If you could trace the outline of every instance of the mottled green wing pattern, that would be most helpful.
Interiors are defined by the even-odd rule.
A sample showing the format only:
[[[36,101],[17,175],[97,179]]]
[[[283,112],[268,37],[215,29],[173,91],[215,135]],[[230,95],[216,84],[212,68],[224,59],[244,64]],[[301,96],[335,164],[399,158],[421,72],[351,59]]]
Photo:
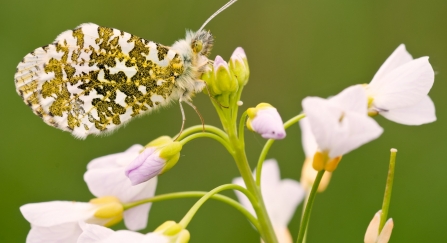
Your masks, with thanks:
[[[164,105],[179,98],[177,93],[173,92],[176,86],[175,81],[184,71],[184,64],[182,58],[173,50],[168,47],[140,38],[116,29],[108,28],[89,23],[80,25],[78,28],[64,32],[58,36],[54,43],[37,49],[25,56],[18,66],[15,76],[15,82],[18,93],[37,115],[41,117],[47,124],[72,133],[75,137],[84,138],[91,134],[98,134],[112,131],[132,118],[150,111],[160,105]]]

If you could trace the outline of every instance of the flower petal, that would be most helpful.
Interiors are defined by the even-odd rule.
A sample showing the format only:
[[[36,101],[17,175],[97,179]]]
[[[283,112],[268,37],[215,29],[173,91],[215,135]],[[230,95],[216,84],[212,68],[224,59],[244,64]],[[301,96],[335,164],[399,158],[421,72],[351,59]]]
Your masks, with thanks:
[[[146,235],[136,232],[124,230],[116,231],[116,232],[112,230],[102,226],[90,224],[86,224],[83,228],[83,232],[80,236],[77,243],[126,243],[130,242],[135,243],[140,243],[147,242],[145,239]],[[164,242],[168,241],[158,241],[154,239],[153,243]],[[165,239],[166,237],[159,236]]]
[[[362,114],[352,113],[346,113],[343,119],[340,123],[340,127],[334,128],[333,139],[334,143],[331,145],[331,149],[329,153],[329,157],[332,158],[346,154],[351,151],[377,138],[382,134],[383,130],[374,119]]]
[[[78,238],[77,243],[96,243],[105,242],[104,239],[106,239],[111,236],[114,232],[114,231],[106,227],[100,226],[101,225],[89,224],[81,222],[79,224],[82,229],[82,232]]]
[[[398,67],[413,60],[412,56],[407,52],[404,44],[400,44],[395,50],[387,59],[382,65],[374,76],[371,82],[370,81],[370,85],[379,85],[377,86],[383,85],[379,82],[383,81],[383,77]]]
[[[407,125],[419,125],[429,123],[436,121],[435,107],[432,101],[429,96],[425,96],[421,101],[414,105],[409,107],[393,109],[388,111],[380,112],[378,113],[380,114],[389,120],[402,124]]]
[[[301,129],[302,139],[302,144],[306,159],[307,158],[313,158],[314,155],[317,150],[318,145],[317,144],[314,136],[311,130],[311,129],[308,118],[304,118],[300,120],[299,124]]]
[[[126,210],[124,213],[124,221],[127,228],[134,231],[144,229],[147,225],[149,211],[152,204],[148,203]],[[155,177],[150,180],[143,183],[137,185],[132,187],[142,187],[145,189],[140,191],[140,193],[135,195],[133,200],[141,200],[141,199],[153,197],[155,193],[157,181],[157,177]]]
[[[276,108],[270,107],[271,108],[261,109],[258,110],[255,118],[251,121],[251,125],[254,131],[260,134],[263,138],[268,139],[272,139],[279,140],[285,138],[286,134],[283,124],[283,122]]]
[[[305,191],[297,181],[289,179],[283,179],[276,188],[272,188],[268,191],[264,189],[263,191],[261,184],[261,188],[265,202],[268,213],[275,227],[281,227],[287,228],[287,226],[294,214],[298,205],[301,203],[305,195]],[[268,173],[267,171],[264,173]]]
[[[166,160],[160,157],[160,152],[154,147],[147,148],[134,160],[125,168],[125,174],[131,181],[132,185],[136,185],[144,182],[158,175],[162,170],[166,163]]]
[[[388,243],[391,236],[392,231],[394,224],[392,219],[388,219],[383,228],[378,238],[377,243]]]
[[[338,121],[343,113],[340,109],[331,105],[328,100],[322,98],[316,97],[306,97],[302,102],[303,109],[311,125],[311,131],[314,136],[319,148],[323,151],[329,151],[332,145],[337,142],[337,138],[333,136],[334,131],[333,129],[338,126]]]
[[[367,114],[367,93],[362,85],[354,85],[345,89],[338,94],[328,99],[330,103],[337,106],[343,110],[348,111],[355,112],[363,114]]]
[[[69,222],[71,223],[66,223],[55,226],[46,227],[34,226],[33,224],[31,229],[27,236],[26,242],[29,243],[76,243],[77,240],[82,231],[77,222]]]
[[[56,225],[65,223],[72,222],[84,221],[92,217],[95,211],[96,207],[89,203],[76,202],[62,201],[52,201],[50,202],[32,203],[21,206],[20,210],[25,219],[33,225],[37,226],[46,227],[51,227]]]
[[[364,237],[364,242],[367,243],[376,243],[376,241],[378,237],[379,228],[380,218],[381,211],[380,211],[376,213],[373,218],[369,224]]]
[[[370,84],[368,88],[370,95],[374,98],[373,102],[373,106],[381,110],[390,110],[413,105],[422,100],[429,92],[434,82],[434,72],[428,60],[428,57],[421,57],[398,67],[383,77],[380,83],[382,85]]]
[[[114,166],[117,167],[121,167],[120,162],[123,160],[127,161],[127,163],[130,163],[133,159],[137,157],[140,151],[144,148],[142,145],[136,144],[129,148],[124,152],[112,154],[104,156],[94,159],[87,164],[87,169],[101,168],[106,167],[110,167]]]

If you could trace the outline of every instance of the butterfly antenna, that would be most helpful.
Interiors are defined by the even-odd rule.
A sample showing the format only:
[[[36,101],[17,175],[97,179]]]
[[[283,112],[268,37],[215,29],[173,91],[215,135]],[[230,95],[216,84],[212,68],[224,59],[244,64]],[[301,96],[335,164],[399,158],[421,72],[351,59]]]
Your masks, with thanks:
[[[231,0],[223,6],[207,19],[197,32],[200,32],[213,18],[226,9],[238,0]]]

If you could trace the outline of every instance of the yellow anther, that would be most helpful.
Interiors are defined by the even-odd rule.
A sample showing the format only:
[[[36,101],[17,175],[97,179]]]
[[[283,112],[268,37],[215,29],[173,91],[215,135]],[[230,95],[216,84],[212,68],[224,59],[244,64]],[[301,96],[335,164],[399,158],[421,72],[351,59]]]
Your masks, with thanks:
[[[342,158],[342,156],[339,156],[329,160],[326,164],[324,168],[325,170],[329,172],[333,172],[337,167]]]

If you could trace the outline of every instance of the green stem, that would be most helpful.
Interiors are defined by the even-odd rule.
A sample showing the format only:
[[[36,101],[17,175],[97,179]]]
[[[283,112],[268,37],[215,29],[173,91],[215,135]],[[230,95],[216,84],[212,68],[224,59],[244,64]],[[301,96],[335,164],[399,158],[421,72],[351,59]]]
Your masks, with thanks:
[[[272,145],[275,140],[273,139],[269,139],[264,146],[263,150],[261,152],[256,169],[256,182],[258,186],[260,186],[261,180],[260,181],[263,163]],[[305,114],[300,114],[290,119],[285,123],[284,122],[284,127],[285,129],[289,128],[289,127],[305,117]]]
[[[235,133],[229,134],[231,144],[233,145],[235,153],[233,156],[240,173],[245,183],[246,187],[254,196],[257,200],[257,202],[252,203],[254,209],[257,215],[261,230],[260,233],[262,237],[266,243],[278,243],[277,239],[267,212],[260,189],[256,184],[252,175],[250,167],[249,167],[244,148],[239,142]]]
[[[316,194],[318,188],[322,178],[325,172],[325,170],[320,170],[317,175],[314,183],[310,192],[309,197],[305,206],[305,210],[302,218],[302,222],[301,222],[297,240],[296,242],[298,243],[302,243],[307,229],[313,204]]]
[[[205,132],[203,133],[195,133],[186,137],[179,141],[183,145],[192,140],[199,138],[206,137],[214,139],[219,142],[227,149],[230,154],[232,154],[234,153],[232,147],[229,145],[228,140],[224,139],[223,138],[212,133]]]
[[[181,192],[171,193],[160,195],[155,196],[151,198],[144,199],[137,201],[129,203],[123,205],[124,210],[138,206],[143,204],[162,201],[166,200],[184,198],[198,197],[202,197],[209,192],[197,191],[190,191],[188,192]],[[256,218],[238,202],[226,196],[218,194],[214,194],[211,198],[228,204],[236,209],[242,213],[250,222],[252,224],[259,230],[259,224]]]
[[[187,213],[179,223],[183,228],[186,228],[189,223],[198,210],[208,199],[212,197],[216,194],[224,190],[235,189],[233,190],[238,190],[245,194],[250,201],[252,203],[256,203],[255,199],[251,193],[246,189],[238,185],[232,184],[226,184],[218,187],[217,187],[204,195],[201,199],[199,199]],[[255,226],[257,225],[258,230],[259,230],[258,226],[260,225],[254,224]]]
[[[379,229],[379,235],[382,230],[386,222],[388,215],[392,191],[393,181],[394,179],[395,163],[397,151],[396,149],[391,149],[390,161],[388,175],[386,185],[383,202],[380,220]]]
[[[191,134],[204,131],[203,130],[203,126],[201,125],[195,125],[184,130],[177,140],[179,141]],[[216,127],[209,125],[205,125],[205,131],[208,132],[213,133],[223,138],[224,139],[228,139],[228,137],[226,133],[220,129]]]
[[[244,138],[244,133],[245,123],[248,115],[246,110],[241,116],[239,123],[239,127],[238,132],[239,141],[240,141],[242,145],[245,145]]]

